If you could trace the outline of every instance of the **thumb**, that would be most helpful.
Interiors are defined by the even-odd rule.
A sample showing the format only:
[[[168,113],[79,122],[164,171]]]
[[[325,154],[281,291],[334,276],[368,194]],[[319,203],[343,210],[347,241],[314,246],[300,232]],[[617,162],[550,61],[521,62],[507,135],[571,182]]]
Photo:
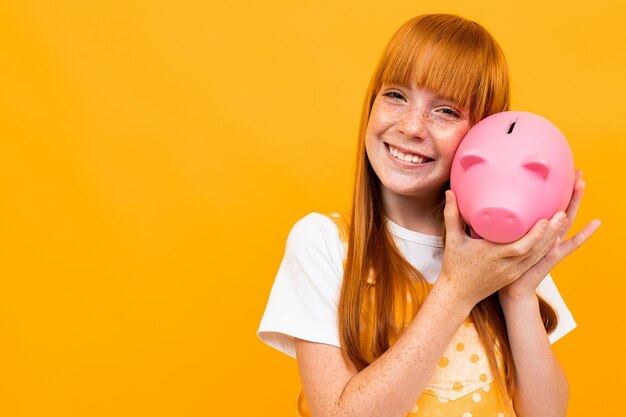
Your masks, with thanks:
[[[444,217],[446,229],[446,233],[457,236],[460,235],[465,235],[463,229],[462,220],[458,208],[456,200],[456,196],[452,190],[447,190],[445,193],[446,199],[444,211]]]

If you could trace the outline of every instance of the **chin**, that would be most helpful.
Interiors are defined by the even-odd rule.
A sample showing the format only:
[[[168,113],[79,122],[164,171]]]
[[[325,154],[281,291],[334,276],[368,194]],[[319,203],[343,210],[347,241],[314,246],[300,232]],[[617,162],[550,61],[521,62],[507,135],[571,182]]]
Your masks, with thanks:
[[[421,197],[432,196],[441,193],[442,196],[444,192],[443,187],[448,183],[444,181],[443,183],[435,185],[431,185],[427,187],[422,184],[399,185],[393,183],[387,184],[383,184],[386,189],[390,192],[394,194],[401,195],[409,197]]]
[[[422,187],[416,186],[399,186],[391,184],[385,187],[388,191],[394,194],[406,196],[417,197],[426,193],[430,193],[433,191],[426,190]]]

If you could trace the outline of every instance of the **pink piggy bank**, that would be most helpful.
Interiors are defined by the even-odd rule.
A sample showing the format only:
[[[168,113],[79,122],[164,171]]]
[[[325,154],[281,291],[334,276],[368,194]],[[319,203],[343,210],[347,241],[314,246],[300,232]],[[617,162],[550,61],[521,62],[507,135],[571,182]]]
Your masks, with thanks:
[[[450,182],[452,191],[456,194],[460,214],[470,226],[471,236],[499,243],[512,242],[522,237],[542,218],[550,219],[557,211],[566,209],[572,196],[575,180],[575,171],[572,151],[560,130],[546,119],[533,113],[517,111],[508,111],[491,115],[473,126],[463,139],[456,151],[452,165]]]

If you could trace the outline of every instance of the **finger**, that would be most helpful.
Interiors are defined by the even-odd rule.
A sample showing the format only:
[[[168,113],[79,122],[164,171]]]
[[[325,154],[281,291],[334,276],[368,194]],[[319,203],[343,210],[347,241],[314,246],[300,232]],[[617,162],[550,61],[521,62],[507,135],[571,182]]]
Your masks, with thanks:
[[[523,274],[527,274],[530,269],[536,266],[540,266],[540,270],[539,274],[543,277],[554,267],[550,262],[550,260],[545,256],[538,259],[534,257],[528,257],[518,262],[517,267],[519,271]]]
[[[530,250],[529,256],[536,258],[535,262],[542,258],[551,250],[561,242],[560,234],[563,229],[568,227],[570,223],[563,211],[558,211],[550,221],[549,225],[540,241],[535,246],[531,252]]]
[[[572,197],[566,211],[567,216],[570,220],[570,227],[574,222],[583,194],[585,186],[585,183],[582,179],[582,171],[577,170],[577,178],[573,192]],[[562,232],[561,237],[563,239],[565,238],[569,230],[569,227]]]
[[[544,261],[546,264],[549,271],[567,256],[577,249],[593,234],[600,224],[600,220],[595,220],[591,222],[576,235],[572,238],[564,242],[558,237],[548,252],[537,261],[533,260],[533,264],[540,261]]]
[[[555,258],[553,253],[560,253],[557,249],[562,242],[558,232],[564,223],[568,223],[568,219],[564,219],[562,223],[551,224],[541,240],[541,242],[546,240],[545,235],[551,235],[547,242],[538,249],[537,249],[541,243],[538,243],[536,247],[529,252],[529,256],[527,256],[518,262],[518,266],[522,271],[526,271],[540,262],[544,262],[544,270],[546,267],[548,272],[550,270],[563,258],[559,257]],[[554,232],[550,233],[550,229],[554,229]],[[556,220],[556,214],[553,220]]]
[[[446,235],[450,235],[454,236],[465,235],[463,228],[462,221],[456,202],[456,198],[454,193],[452,190],[448,190],[445,192],[446,200],[444,210],[444,218],[446,229]]]
[[[583,229],[571,238],[566,241],[562,242],[560,246],[562,253],[561,259],[565,257],[581,246],[589,237],[593,235],[597,229],[601,224],[600,220],[596,219],[587,224]]]
[[[549,221],[545,219],[540,219],[523,237],[515,241],[501,246],[499,255],[503,257],[526,257],[528,253],[542,238],[549,226]]]

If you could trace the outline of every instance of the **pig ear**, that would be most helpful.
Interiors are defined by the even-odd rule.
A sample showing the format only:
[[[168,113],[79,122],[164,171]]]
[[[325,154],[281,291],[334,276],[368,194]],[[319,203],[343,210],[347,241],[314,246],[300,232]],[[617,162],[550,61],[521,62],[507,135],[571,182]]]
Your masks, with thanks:
[[[460,163],[464,171],[467,171],[471,167],[478,164],[486,162],[485,158],[481,156],[478,150],[467,150],[460,159]]]
[[[549,173],[550,169],[548,163],[544,160],[534,157],[536,158],[530,158],[525,161],[522,166],[527,169],[538,175],[543,179],[546,179]]]

